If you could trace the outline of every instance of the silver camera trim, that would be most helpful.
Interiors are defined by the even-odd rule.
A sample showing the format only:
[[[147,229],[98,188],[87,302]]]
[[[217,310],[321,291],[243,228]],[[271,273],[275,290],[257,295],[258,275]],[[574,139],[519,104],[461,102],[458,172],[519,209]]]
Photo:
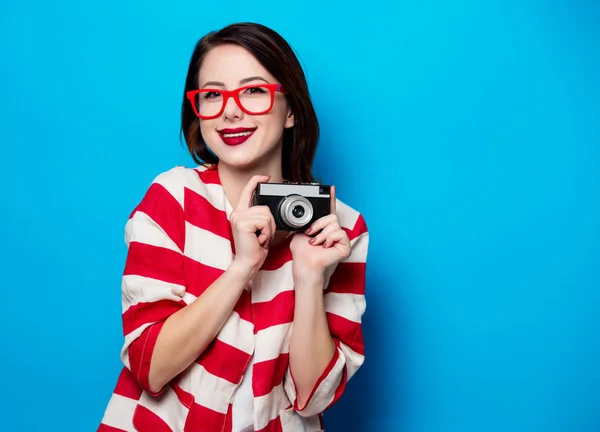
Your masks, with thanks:
[[[286,196],[296,194],[306,197],[319,198],[326,198],[330,197],[330,193],[321,193],[320,190],[321,185],[315,184],[288,184],[266,183],[262,183],[259,185],[261,194],[273,196]]]
[[[311,202],[302,195],[294,194],[286,196],[283,200],[280,206],[280,215],[282,220],[289,226],[293,228],[299,228],[305,226],[312,218],[314,213],[314,209]],[[299,202],[304,203],[305,214],[300,218],[295,217],[292,213],[295,206]],[[294,222],[296,221],[302,221],[300,222]]]

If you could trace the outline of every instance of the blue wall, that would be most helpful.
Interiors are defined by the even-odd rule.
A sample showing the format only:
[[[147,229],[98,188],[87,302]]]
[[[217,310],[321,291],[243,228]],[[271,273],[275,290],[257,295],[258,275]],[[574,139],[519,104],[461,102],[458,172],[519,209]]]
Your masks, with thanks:
[[[280,31],[298,51],[305,67],[324,132],[315,168],[323,180],[337,183],[339,197],[364,212],[372,234],[365,333],[368,359],[341,402],[328,413],[329,431],[472,432],[587,432],[600,429],[600,32],[600,7],[593,1],[403,1],[371,1],[364,4],[316,2],[302,10],[298,5],[267,1],[253,6],[248,2],[109,2],[4,1],[0,5],[0,160],[2,245],[0,249],[2,374],[0,414],[6,431],[91,431],[97,426],[121,366],[120,280],[125,254],[122,231],[128,214],[155,175],[177,164],[193,164],[178,141],[180,99],[189,55],[198,36],[236,20],[260,21]]]

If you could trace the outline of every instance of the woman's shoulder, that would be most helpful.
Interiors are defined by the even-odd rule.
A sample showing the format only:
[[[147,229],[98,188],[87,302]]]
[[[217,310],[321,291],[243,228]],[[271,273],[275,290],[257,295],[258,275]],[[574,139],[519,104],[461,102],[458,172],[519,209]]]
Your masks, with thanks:
[[[151,183],[157,183],[162,185],[169,189],[176,188],[193,188],[202,185],[216,184],[220,185],[218,171],[214,165],[199,165],[191,168],[181,165],[175,165],[175,166],[156,175]]]
[[[369,234],[366,221],[362,213],[353,207],[336,197],[336,214],[340,225],[347,234],[352,246],[351,256],[344,261],[349,262],[357,262],[362,263],[366,262],[369,244]]]
[[[197,185],[199,183],[208,184],[219,183],[218,174],[215,165],[201,165],[193,167],[188,167],[181,165],[176,165],[171,168],[156,174],[152,183],[158,183],[163,185],[184,187]]]
[[[206,187],[212,185],[220,187],[220,183],[217,170],[213,165],[201,165],[193,167],[187,167],[180,164],[156,174],[151,183],[151,187],[159,186],[163,188],[173,196],[181,203],[183,203],[183,199],[186,189],[195,191],[203,195]]]
[[[338,218],[338,221],[341,227],[351,231],[359,231],[358,235],[359,234],[367,231],[366,221],[363,215],[360,211],[343,201],[336,197],[336,214]]]

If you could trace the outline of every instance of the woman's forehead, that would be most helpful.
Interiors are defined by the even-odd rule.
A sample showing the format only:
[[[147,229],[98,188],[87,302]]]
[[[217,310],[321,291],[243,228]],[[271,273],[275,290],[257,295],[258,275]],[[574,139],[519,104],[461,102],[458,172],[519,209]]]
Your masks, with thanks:
[[[204,82],[210,81],[223,83],[227,87],[233,87],[237,86],[249,77],[262,77],[270,82],[274,82],[274,78],[258,60],[247,50],[237,45],[222,45],[214,48],[206,54],[201,66],[199,73],[199,85],[202,86]]]

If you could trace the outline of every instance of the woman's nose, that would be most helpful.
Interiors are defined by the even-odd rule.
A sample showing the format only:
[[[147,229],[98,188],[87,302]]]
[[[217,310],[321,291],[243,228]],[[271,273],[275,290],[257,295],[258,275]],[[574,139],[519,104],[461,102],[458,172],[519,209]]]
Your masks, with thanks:
[[[227,101],[223,113],[224,118],[230,120],[237,119],[241,119],[243,116],[243,112],[236,102],[234,98],[230,97]]]

